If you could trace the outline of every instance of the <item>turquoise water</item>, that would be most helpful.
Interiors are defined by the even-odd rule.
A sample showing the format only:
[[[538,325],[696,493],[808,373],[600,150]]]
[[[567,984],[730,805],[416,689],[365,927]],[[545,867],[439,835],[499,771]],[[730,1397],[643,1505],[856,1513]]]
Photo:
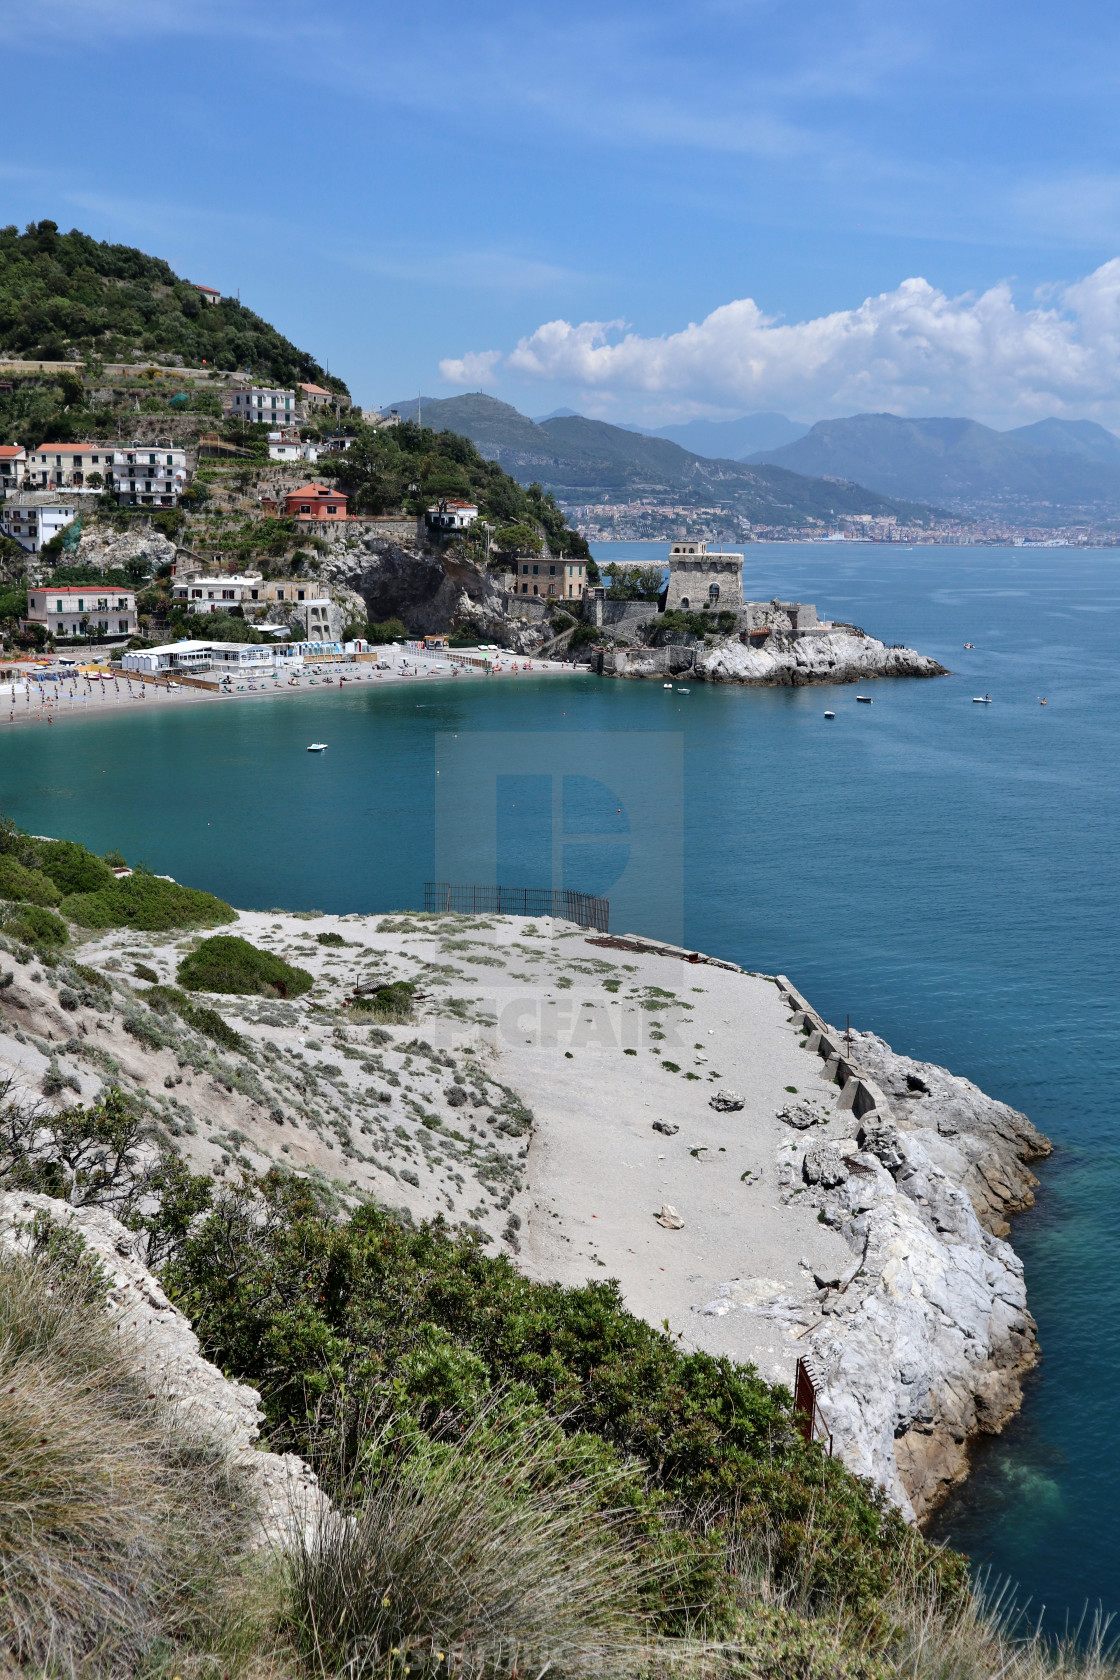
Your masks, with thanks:
[[[475,731],[684,732],[684,923],[687,942],[760,968],[785,971],[829,1018],[875,1029],[901,1050],[947,1064],[1028,1113],[1056,1142],[1037,1207],[1014,1225],[1045,1354],[1019,1421],[979,1453],[974,1477],[940,1517],[938,1530],[1062,1617],[1090,1600],[1120,1610],[1120,1410],[1116,1399],[1120,1296],[1111,1286],[1120,1233],[1118,1154],[1120,886],[1117,875],[1120,561],[1114,553],[751,545],[744,585],[750,596],[814,599],[822,611],[939,657],[955,674],[946,680],[873,684],[874,706],[856,706],[853,688],[751,691],[694,686],[684,698],[657,685],[579,679],[472,682],[141,712],[0,734],[0,806],[32,831],[71,835],[103,850],[110,847],[243,905],[359,910],[415,904],[434,865],[434,735]],[[656,933],[669,913],[663,893],[651,891],[641,921]],[[303,749],[315,738],[331,742],[318,758]]]

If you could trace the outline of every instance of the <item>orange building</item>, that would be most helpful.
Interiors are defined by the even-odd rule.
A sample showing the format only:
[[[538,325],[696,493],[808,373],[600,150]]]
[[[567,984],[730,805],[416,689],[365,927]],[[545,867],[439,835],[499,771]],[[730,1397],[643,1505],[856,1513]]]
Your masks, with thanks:
[[[311,483],[287,493],[284,499],[285,514],[298,520],[313,520],[318,521],[333,520],[344,521],[347,517],[347,496],[341,492],[333,491],[320,484]]]

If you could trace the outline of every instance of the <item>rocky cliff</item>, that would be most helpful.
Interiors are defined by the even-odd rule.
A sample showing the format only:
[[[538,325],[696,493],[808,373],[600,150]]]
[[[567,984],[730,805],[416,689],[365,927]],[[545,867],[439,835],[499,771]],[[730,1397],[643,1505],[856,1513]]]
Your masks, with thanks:
[[[606,676],[659,678],[687,673],[692,680],[716,683],[728,682],[757,686],[792,686],[859,682],[884,677],[931,677],[947,674],[946,669],[933,659],[907,648],[887,645],[853,626],[836,626],[822,633],[773,635],[760,647],[729,637],[688,643],[674,641],[659,647],[618,647],[606,649],[598,657],[597,668]]]

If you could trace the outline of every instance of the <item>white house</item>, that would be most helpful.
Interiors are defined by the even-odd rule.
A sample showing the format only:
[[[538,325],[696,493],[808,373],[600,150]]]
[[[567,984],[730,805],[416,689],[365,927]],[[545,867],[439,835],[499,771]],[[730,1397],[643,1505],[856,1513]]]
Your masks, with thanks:
[[[194,576],[172,583],[172,598],[194,615],[227,612],[238,606],[245,617],[252,617],[274,604],[295,608],[297,615],[307,620],[310,608],[318,609],[313,615],[317,625],[331,622],[325,610],[331,603],[319,584],[289,579],[265,579],[259,574],[211,576]]]
[[[269,457],[275,460],[300,460],[317,462],[319,455],[317,448],[309,442],[277,440],[269,439]]]
[[[201,296],[203,301],[211,305],[218,305],[221,301],[221,293],[216,289],[208,286],[195,283],[195,288]]]
[[[292,390],[251,387],[223,391],[221,399],[223,416],[252,424],[289,425],[295,421],[296,397]]]
[[[137,624],[135,594],[130,590],[89,583],[81,585],[56,585],[30,588],[28,595],[28,610],[24,623],[40,623],[55,637],[105,635],[132,635]]]
[[[113,490],[120,504],[174,506],[186,486],[188,477],[186,451],[162,445],[154,448],[135,445],[127,449],[113,451],[111,466]]]
[[[478,509],[476,505],[457,500],[441,500],[427,508],[426,521],[430,528],[442,531],[454,531],[466,529],[478,519]]]
[[[0,507],[0,532],[16,540],[26,550],[34,554],[74,521],[81,509],[80,502],[62,493],[37,491],[23,491],[8,496]]]

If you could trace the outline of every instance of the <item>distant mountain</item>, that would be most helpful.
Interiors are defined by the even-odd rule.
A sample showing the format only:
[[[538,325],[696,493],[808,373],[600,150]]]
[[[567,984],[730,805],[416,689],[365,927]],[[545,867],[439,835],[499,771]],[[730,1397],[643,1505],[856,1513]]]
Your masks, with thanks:
[[[537,481],[567,502],[592,501],[627,494],[674,500],[684,505],[723,505],[758,524],[790,525],[812,518],[828,522],[846,514],[896,515],[920,521],[931,521],[934,510],[901,504],[857,485],[819,479],[771,466],[749,466],[735,460],[703,457],[662,436],[650,436],[580,416],[559,415],[539,424],[492,396],[476,393],[445,399],[419,399],[423,425],[455,431],[472,439],[481,451],[524,485]],[[416,419],[418,398],[393,404],[404,417]]]
[[[757,413],[726,421],[698,420],[657,429],[651,435],[668,439],[700,456],[743,460],[757,451],[777,449],[806,435],[810,428],[807,424],[793,421],[778,413]]]
[[[1056,521],[1071,517],[1092,517],[1120,512],[1120,439],[1095,422],[1049,419],[1003,433],[965,418],[906,419],[889,414],[862,414],[848,418],[818,422],[802,439],[750,456],[751,465],[778,465],[800,473],[852,480],[886,495],[945,505],[967,512]]]

